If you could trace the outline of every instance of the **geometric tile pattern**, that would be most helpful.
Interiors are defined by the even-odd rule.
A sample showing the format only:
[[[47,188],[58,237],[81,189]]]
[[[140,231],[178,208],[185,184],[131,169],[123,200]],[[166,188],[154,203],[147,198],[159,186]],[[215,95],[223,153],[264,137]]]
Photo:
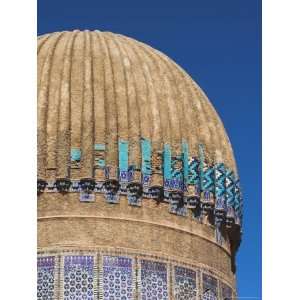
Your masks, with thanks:
[[[234,200],[235,184],[235,179],[234,172],[231,170],[227,169],[226,172],[226,177],[225,181],[226,189],[226,199],[228,205],[233,206]]]
[[[197,292],[196,276],[196,272],[192,270],[183,267],[175,266],[175,276],[174,289],[175,299],[178,300],[196,300]]]
[[[202,300],[217,300],[217,297],[215,293],[210,290],[208,290],[204,292],[203,295]]]
[[[203,191],[207,191],[214,192],[214,168],[204,164],[203,167],[201,174],[201,188]]]
[[[164,263],[146,260],[141,260],[141,300],[168,300],[168,296],[167,265]]]
[[[79,299],[92,300],[94,299],[94,261],[93,256],[64,256],[64,276],[63,278],[64,284],[63,288],[64,300],[75,300]]]
[[[59,260],[57,254],[44,254],[37,259],[37,300],[54,300],[58,298],[65,300],[94,300],[98,299],[109,300],[134,300],[137,294],[140,300],[167,300],[171,296],[178,300],[217,300],[219,295],[221,300],[233,300],[233,289],[226,283],[209,274],[207,270],[196,269],[196,267],[190,268],[171,261],[166,263],[133,255],[132,257],[120,254],[102,254],[98,252],[94,252],[87,255],[62,255]],[[97,266],[95,258],[100,254],[99,267]],[[56,263],[60,260],[62,261],[61,269]],[[202,291],[202,295],[198,295],[199,287]],[[61,282],[59,290],[57,288],[58,282]],[[135,264],[135,259],[138,259],[138,264]],[[197,285],[201,282],[202,284],[201,288]],[[169,273],[169,268],[173,271]],[[199,277],[201,273],[202,281]]]
[[[215,300],[217,299],[218,291],[218,282],[216,278],[207,274],[203,273],[202,280],[203,278],[203,300]]]
[[[133,289],[133,267],[131,258],[115,256],[103,256],[103,300],[131,300],[134,298]]]
[[[173,156],[171,160],[171,176],[172,178],[171,183],[171,187],[175,189],[182,190],[183,188],[183,180],[184,176],[183,171],[183,157],[180,155],[176,156]]]
[[[220,198],[225,196],[226,187],[225,184],[226,175],[226,171],[225,167],[223,163],[220,163],[215,165],[215,190],[216,198]]]
[[[189,148],[187,143],[186,142],[182,142],[182,153],[183,169],[183,173],[184,181],[185,183],[189,183]]]
[[[242,201],[241,197],[240,182],[238,178],[237,178],[235,182],[235,191],[234,204],[234,208],[237,213],[241,220],[242,216]]]
[[[55,257],[53,256],[50,256],[46,257],[39,257],[37,260],[37,299],[40,300],[54,300],[54,275],[55,261]]]
[[[205,155],[205,150],[203,145],[199,145],[199,156],[195,152],[190,157],[188,143],[182,142],[182,149],[172,154],[171,145],[167,143],[159,150],[152,151],[153,146],[151,140],[142,137],[140,141],[141,158],[140,165],[136,166],[132,165],[130,147],[130,142],[126,140],[118,139],[118,164],[106,165],[105,161],[106,151],[105,144],[94,144],[94,151],[95,160],[94,165],[96,169],[95,178],[92,178],[94,185],[89,192],[104,193],[107,202],[112,203],[119,203],[119,195],[126,195],[129,201],[129,204],[141,206],[143,197],[152,197],[151,185],[161,192],[159,198],[165,202],[171,202],[172,195],[171,190],[183,192],[184,200],[181,206],[192,208],[189,204],[189,197],[193,196],[197,198],[204,192],[209,198],[202,202],[210,201],[212,206],[215,204],[213,200],[224,199],[226,203],[234,212],[233,224],[241,226],[243,208],[242,197],[239,185],[239,181],[236,177],[234,171],[229,169],[223,162],[215,162],[206,160]],[[38,181],[38,192],[60,192],[57,188],[55,180],[50,180],[41,185],[41,181]],[[80,168],[80,164],[82,156],[81,148],[71,148],[71,168]],[[71,180],[71,186],[66,189],[72,192],[82,192],[83,188],[80,184],[78,180]],[[171,209],[170,212],[179,215],[185,216],[187,212],[176,204],[176,210]],[[134,189],[132,184],[130,189],[127,185],[133,181],[139,189],[138,198],[132,194]],[[85,197],[87,194],[81,194],[81,202],[89,202],[94,201],[93,197]],[[114,184],[104,184],[104,181],[112,178]]]
[[[199,179],[199,161],[197,157],[192,157],[189,159],[189,163],[188,167],[189,169],[188,182],[190,184],[197,184]]]
[[[219,197],[221,198],[217,198],[215,204],[215,208],[221,210],[219,209],[226,210],[227,204],[226,206],[226,201],[225,197]]]

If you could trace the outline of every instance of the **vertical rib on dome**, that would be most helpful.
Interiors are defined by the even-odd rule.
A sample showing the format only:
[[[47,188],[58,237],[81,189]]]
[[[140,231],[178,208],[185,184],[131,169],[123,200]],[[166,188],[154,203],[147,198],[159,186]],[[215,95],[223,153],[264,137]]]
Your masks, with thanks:
[[[58,133],[57,142],[57,178],[68,178],[69,174],[69,169],[70,161],[69,157],[71,140],[70,139],[70,114],[71,106],[70,83],[70,75],[72,63],[71,59],[74,41],[76,32],[73,32],[68,38],[66,48],[62,65],[62,71],[60,89],[59,117]]]
[[[46,41],[47,43],[46,53],[40,53],[38,59],[44,59],[43,65],[40,71],[40,77],[38,88],[38,103],[37,107],[38,111],[38,122],[37,135],[38,147],[37,151],[38,161],[38,178],[46,178],[46,171],[48,160],[48,151],[49,147],[48,140],[49,142],[48,135],[47,126],[49,117],[48,115],[50,87],[52,83],[51,80],[51,74],[53,62],[52,61],[54,54],[55,49],[60,37],[64,33],[55,33]]]
[[[82,105],[82,124],[81,145],[82,155],[81,178],[93,178],[93,171],[94,163],[93,165],[94,149],[94,103],[93,86],[92,69],[93,67],[91,51],[91,40],[89,32],[85,30],[84,35],[85,43],[83,67],[84,75],[83,98],[84,100]]]

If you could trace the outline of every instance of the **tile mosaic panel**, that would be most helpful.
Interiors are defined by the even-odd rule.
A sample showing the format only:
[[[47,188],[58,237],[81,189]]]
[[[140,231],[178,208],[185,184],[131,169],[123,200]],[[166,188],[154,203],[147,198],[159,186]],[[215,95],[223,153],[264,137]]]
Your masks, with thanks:
[[[183,159],[182,155],[177,155],[179,156],[175,156],[171,157],[171,175],[172,179],[171,182],[171,186],[173,189],[182,190],[183,190]]]
[[[204,191],[214,192],[214,168],[206,164],[204,164],[203,167],[201,174],[201,189]]]
[[[223,163],[220,163],[215,165],[215,195],[217,199],[225,197],[226,187],[226,169]]]
[[[37,279],[37,300],[53,300],[57,298],[59,293],[59,299],[68,300],[94,300],[98,299],[107,300],[134,300],[138,292],[138,299],[145,300],[167,300],[172,295],[175,300],[215,300],[219,299],[226,300],[231,300],[235,297],[232,288],[227,284],[218,280],[209,270],[196,270],[171,263],[172,274],[169,274],[169,264],[162,262],[149,259],[140,259],[137,267],[134,258],[126,255],[118,254],[105,254],[103,255],[98,252],[83,255],[71,255],[70,252],[61,258],[61,269],[56,266],[57,261],[57,256],[45,253],[38,257],[37,264],[38,274]],[[101,257],[98,272],[95,258],[97,254]],[[201,280],[201,294],[198,290]],[[57,288],[58,282],[61,282],[59,290]],[[138,288],[136,291],[136,283],[138,283]],[[169,293],[172,286],[172,294]]]
[[[191,184],[197,184],[199,180],[199,161],[197,157],[190,157],[189,159],[188,166],[189,170],[188,177],[188,183]]]
[[[94,256],[65,256],[64,259],[63,296],[63,300],[82,300],[80,299],[89,300],[94,300]]]
[[[202,300],[217,300],[217,297],[215,293],[210,290],[208,290],[204,292],[203,295]]]
[[[37,299],[40,300],[54,300],[54,291],[55,269],[55,257],[53,256],[47,256],[43,257],[39,257],[37,260]]]
[[[149,177],[152,173],[151,164],[151,158],[152,146],[150,140],[141,138],[141,142],[142,158],[142,173],[145,175],[149,175]]]
[[[152,261],[145,260],[141,260],[141,300],[168,300],[168,284],[167,265],[164,263]]]
[[[241,217],[241,213],[240,215],[241,209],[240,211],[241,203],[241,199],[240,182],[238,178],[237,178],[235,182],[235,191],[234,195],[235,195],[234,201],[234,205],[235,211],[236,211],[238,216]]]
[[[181,146],[181,151],[176,145],[176,150],[167,143],[163,145],[163,149],[157,149],[158,144],[153,145],[151,140],[144,138],[140,138],[140,146],[135,140],[134,144],[127,140],[119,139],[118,144],[118,163],[106,164],[105,157],[107,153],[106,145],[101,143],[94,144],[94,174],[90,181],[88,193],[81,193],[88,191],[78,180],[71,180],[71,187],[64,189],[62,183],[56,187],[57,183],[67,179],[59,178],[55,181],[39,178],[37,183],[38,193],[47,192],[80,192],[80,202],[95,202],[94,193],[103,193],[107,203],[119,203],[120,194],[126,196],[130,205],[141,206],[145,198],[150,198],[169,203],[173,201],[174,192],[183,194],[184,198],[180,206],[174,204],[170,208],[170,212],[182,216],[189,215],[187,209],[192,209],[192,214],[195,215],[195,200],[202,200],[210,214],[217,216],[218,212],[211,210],[215,204],[224,203],[224,208],[215,207],[225,212],[228,206],[233,208],[234,216],[230,213],[227,219],[232,227],[235,223],[241,230],[243,215],[243,199],[239,184],[239,180],[235,175],[235,171],[230,169],[221,160],[216,163],[209,159],[205,152],[204,144],[199,144],[199,155],[190,152],[188,143],[183,140]],[[71,168],[79,169],[82,158],[81,148],[72,147],[70,155]],[[137,162],[132,159],[132,150],[140,147],[141,160]],[[71,176],[76,178],[79,172],[73,170]],[[200,210],[195,216],[201,221]],[[232,240],[239,242],[240,238],[234,236]],[[220,242],[219,235],[216,235],[218,244]],[[218,225],[224,221],[223,215]],[[189,200],[193,200],[194,204],[190,205]],[[212,219],[208,221],[213,224]],[[128,183],[135,183],[129,186]],[[231,235],[231,231],[227,232]]]
[[[235,205],[234,204],[234,200],[235,184],[235,176],[233,171],[229,169],[227,169],[226,172],[226,177],[225,181],[226,189],[226,196],[227,204],[231,206]]]
[[[169,144],[165,144],[164,146],[163,157],[163,170],[164,182],[165,186],[169,187],[169,184],[168,184],[172,177],[171,174],[171,149]]]
[[[127,257],[111,256],[104,256],[103,259],[102,287],[103,289],[103,300],[130,300],[134,299],[134,288],[133,277],[134,275],[133,270],[132,259]]]
[[[196,300],[197,294],[196,272],[192,270],[183,267],[175,266],[174,271],[174,295],[176,300]]]
[[[216,278],[207,274],[203,273],[203,278],[202,276],[203,282],[203,295],[202,299],[205,300],[217,300],[218,290],[218,282]]]

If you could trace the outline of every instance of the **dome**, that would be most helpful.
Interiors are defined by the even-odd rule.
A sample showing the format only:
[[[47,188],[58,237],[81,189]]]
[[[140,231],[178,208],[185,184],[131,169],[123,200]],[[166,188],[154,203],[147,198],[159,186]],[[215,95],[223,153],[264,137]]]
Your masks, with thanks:
[[[91,280],[99,283],[96,293],[105,293],[104,279],[105,273],[103,268],[107,263],[112,269],[130,265],[130,284],[136,280],[138,284],[133,286],[141,299],[145,299],[142,286],[152,279],[154,273],[164,282],[166,298],[176,296],[181,287],[177,286],[177,276],[194,284],[188,288],[191,294],[184,295],[190,298],[198,291],[204,296],[221,294],[230,299],[235,290],[235,254],[241,240],[242,201],[233,150],[221,120],[207,97],[198,85],[180,67],[164,54],[138,41],[121,35],[108,32],[75,30],[46,34],[38,37],[38,147],[37,151],[38,175],[38,268],[50,273],[49,264],[53,267],[53,278],[67,276],[70,265],[85,271],[89,268]],[[72,292],[56,282],[53,286],[57,295]]]
[[[124,183],[137,182],[142,184],[146,193],[150,191],[158,193],[158,186],[172,192],[183,192],[186,196],[199,194],[199,190],[227,196],[227,204],[231,203],[241,220],[241,203],[231,190],[239,188],[235,183],[237,179],[236,167],[232,148],[221,120],[207,97],[198,85],[175,63],[165,55],[147,45],[125,36],[108,32],[76,30],[72,32],[59,32],[43,35],[38,38],[38,178],[43,181],[68,179],[72,180],[119,181],[121,188],[126,189]]]
[[[181,68],[165,55],[145,44],[124,36],[108,32],[76,30],[72,32],[59,32],[43,35],[38,38],[38,179],[43,180],[73,179],[78,180],[89,179],[101,181],[106,179],[130,182],[138,182],[147,187],[164,187],[168,190],[196,194],[197,189],[188,188],[196,183],[195,176],[201,181],[201,172],[199,165],[203,164],[203,179],[202,186],[214,193],[226,194],[226,182],[231,185],[237,178],[235,161],[231,145],[221,120],[203,91]],[[241,217],[240,203],[234,203],[233,196],[231,200]]]
[[[153,151],[162,151],[164,144],[169,144],[175,156],[182,154],[182,142],[188,143],[190,156],[199,156],[199,144],[204,145],[206,159],[211,163],[219,161],[235,171],[235,162],[231,146],[222,122],[204,93],[184,71],[170,59],[160,52],[144,44],[121,35],[96,31],[61,32],[40,36],[38,40],[38,58],[39,158],[39,176],[45,177],[47,169],[56,169],[56,177],[67,177],[71,148],[81,149],[80,177],[93,177],[94,159],[94,145],[105,145],[105,161],[107,165],[118,165],[118,140],[128,141],[129,165],[141,166],[141,149],[139,145],[141,138],[151,142]]]

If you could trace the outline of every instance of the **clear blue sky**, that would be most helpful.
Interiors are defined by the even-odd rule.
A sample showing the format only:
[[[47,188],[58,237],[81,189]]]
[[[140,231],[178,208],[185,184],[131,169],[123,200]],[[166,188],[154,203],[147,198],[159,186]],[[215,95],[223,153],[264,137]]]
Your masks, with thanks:
[[[234,148],[242,185],[244,197],[244,231],[243,240],[237,258],[237,272],[238,292],[240,297],[252,297],[261,298],[261,57],[260,53],[261,37],[260,0],[190,0],[183,1],[169,0],[151,1],[141,0],[121,1],[109,0],[105,1],[95,0],[58,0],[44,1],[38,0],[38,34],[62,30],[81,29],[96,29],[110,31],[124,34],[146,43],[160,50],[169,56],[185,69],[204,90],[212,102],[222,119]]]

